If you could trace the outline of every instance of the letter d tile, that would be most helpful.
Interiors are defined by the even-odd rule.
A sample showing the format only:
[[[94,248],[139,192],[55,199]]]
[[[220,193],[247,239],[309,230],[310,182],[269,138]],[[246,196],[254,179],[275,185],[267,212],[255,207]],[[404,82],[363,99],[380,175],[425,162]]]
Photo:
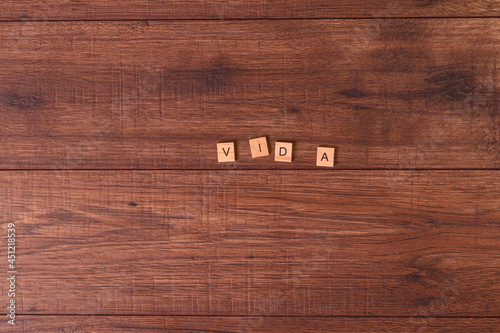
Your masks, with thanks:
[[[282,162],[292,162],[292,157],[293,143],[287,142],[276,142],[275,145],[275,161]]]

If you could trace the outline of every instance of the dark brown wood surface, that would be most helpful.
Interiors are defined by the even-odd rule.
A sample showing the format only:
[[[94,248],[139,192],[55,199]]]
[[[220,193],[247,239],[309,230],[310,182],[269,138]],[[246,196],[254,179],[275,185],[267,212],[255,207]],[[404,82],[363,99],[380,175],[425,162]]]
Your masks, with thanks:
[[[18,235],[18,262],[19,314],[104,315],[357,316],[462,316],[496,317],[500,310],[498,275],[500,264],[499,218],[500,174],[495,171],[422,171],[409,174],[398,171],[220,171],[180,171],[2,172],[0,198],[2,229],[10,222],[15,222]]]
[[[187,22],[24,22],[0,24],[0,63],[7,65],[0,67],[0,169],[273,169],[278,168],[315,169],[316,146],[327,144],[337,148],[336,169],[431,169],[498,168],[500,153],[498,142],[500,134],[498,64],[500,45],[500,26],[497,19],[406,19],[380,22],[372,20],[327,20]],[[295,141],[294,163],[273,163],[272,156],[252,160],[247,139],[261,135],[269,136],[272,153],[275,140]],[[238,159],[236,163],[217,163],[216,143],[223,140],[237,141]]]
[[[297,0],[233,0],[229,1],[203,0],[84,0],[77,1],[64,0],[9,0],[0,2],[0,20],[135,20],[168,19],[257,19],[265,18],[272,19],[293,18],[354,18],[358,17],[369,18],[404,17],[488,17],[500,15],[500,7],[497,0],[374,0],[370,1],[360,0],[311,0],[307,1]]]
[[[348,317],[323,318],[315,317],[224,317],[212,316],[208,317],[184,316],[85,316],[47,316],[31,315],[20,318],[20,326],[27,332],[47,333],[60,332],[72,332],[76,333],[89,332],[99,333],[118,332],[149,332],[153,333],[164,332],[232,333],[249,332],[256,332],[273,333],[278,331],[293,333],[314,333],[318,332],[333,333],[339,332],[368,333],[402,332],[409,333],[429,333],[450,332],[455,328],[457,332],[480,333],[497,333],[500,329],[500,320],[495,318],[442,318],[438,317],[420,318],[411,317],[381,318],[360,317],[356,318]],[[9,329],[4,322],[0,321],[0,329]]]
[[[110,332],[496,332],[500,331],[500,119],[499,105],[500,7],[498,0],[309,0],[210,1],[206,0],[10,0],[0,2],[0,227],[4,249],[0,251],[1,332],[65,333]],[[7,224],[16,224],[16,326],[7,324]],[[335,169],[316,168],[316,148],[323,145],[336,148]],[[252,160],[247,139],[266,135],[272,155]],[[216,144],[221,141],[236,141],[237,162],[217,163]],[[293,141],[293,163],[273,162],[274,141]]]

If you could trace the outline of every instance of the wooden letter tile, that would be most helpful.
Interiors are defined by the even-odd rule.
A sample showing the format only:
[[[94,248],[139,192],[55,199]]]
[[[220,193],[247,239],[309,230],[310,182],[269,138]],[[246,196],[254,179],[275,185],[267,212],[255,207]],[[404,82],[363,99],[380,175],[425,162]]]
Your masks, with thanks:
[[[234,162],[235,160],[235,153],[234,142],[224,142],[222,143],[217,143],[218,162]]]
[[[282,162],[292,162],[292,155],[293,143],[285,142],[276,142],[275,145],[275,161]]]
[[[334,167],[334,154],[335,148],[323,147],[318,147],[317,150],[317,160],[316,164],[317,166],[328,167]]]
[[[268,146],[266,137],[261,137],[252,139],[249,140],[252,158],[255,158],[269,155]]]

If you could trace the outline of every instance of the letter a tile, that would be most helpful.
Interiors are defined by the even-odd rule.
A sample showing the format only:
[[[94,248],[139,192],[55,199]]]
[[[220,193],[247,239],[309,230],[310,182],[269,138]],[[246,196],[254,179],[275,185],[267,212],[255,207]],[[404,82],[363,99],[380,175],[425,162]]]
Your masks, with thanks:
[[[317,166],[328,167],[334,167],[334,156],[335,148],[322,147],[318,147],[317,150],[317,160],[316,164]]]

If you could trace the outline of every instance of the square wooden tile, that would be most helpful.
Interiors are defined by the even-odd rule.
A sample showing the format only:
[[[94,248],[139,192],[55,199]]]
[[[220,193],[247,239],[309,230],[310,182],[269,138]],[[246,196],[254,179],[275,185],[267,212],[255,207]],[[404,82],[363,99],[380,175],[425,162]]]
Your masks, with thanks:
[[[235,149],[234,142],[225,142],[221,143],[217,143],[217,150],[218,162],[234,162],[235,160]]]
[[[292,162],[292,157],[293,143],[287,142],[276,142],[275,145],[275,161],[282,162]]]
[[[316,164],[317,166],[328,167],[334,167],[334,156],[335,148],[323,147],[318,147],[317,150],[317,159]]]
[[[255,158],[269,155],[268,145],[266,137],[261,137],[252,139],[249,140],[252,158]]]

